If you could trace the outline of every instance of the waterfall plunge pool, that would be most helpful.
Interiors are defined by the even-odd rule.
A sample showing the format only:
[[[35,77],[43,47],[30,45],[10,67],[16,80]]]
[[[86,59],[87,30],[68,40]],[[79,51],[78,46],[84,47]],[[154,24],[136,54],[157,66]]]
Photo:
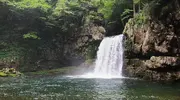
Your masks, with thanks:
[[[1,78],[0,85],[0,100],[180,100],[180,85],[176,84],[163,84],[145,81],[128,78],[124,78],[122,75],[123,59],[123,35],[116,35],[118,36],[108,37],[104,38],[100,45],[97,53],[97,57],[94,72],[78,76],[62,76],[58,75],[46,76],[30,76],[19,78]]]
[[[164,84],[151,82],[140,80],[122,78],[114,79],[107,79],[79,78],[75,78],[63,76],[59,76],[57,75],[55,76],[36,76],[31,77],[31,76],[19,78],[2,78],[0,82],[0,100],[180,100],[180,85],[176,84]]]

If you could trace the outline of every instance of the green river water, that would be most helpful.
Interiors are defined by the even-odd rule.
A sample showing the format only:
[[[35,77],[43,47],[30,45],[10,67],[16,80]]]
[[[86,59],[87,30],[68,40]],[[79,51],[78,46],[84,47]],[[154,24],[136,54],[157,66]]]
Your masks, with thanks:
[[[145,81],[134,79],[96,79],[77,78],[61,76],[55,75],[57,76],[31,76],[19,78],[2,78],[0,82],[0,100],[180,100],[180,84],[177,83],[173,84],[165,84]]]

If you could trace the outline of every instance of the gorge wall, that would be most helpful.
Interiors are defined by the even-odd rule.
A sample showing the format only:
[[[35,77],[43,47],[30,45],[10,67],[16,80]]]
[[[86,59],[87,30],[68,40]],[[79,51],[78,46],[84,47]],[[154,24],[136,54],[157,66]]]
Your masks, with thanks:
[[[139,25],[138,24],[136,19],[130,19],[125,28],[123,33],[126,37],[125,44],[126,51],[125,49],[126,61],[125,59],[126,66],[124,70],[125,70],[125,74],[129,76],[134,76],[150,80],[159,80],[170,81],[179,80],[180,78],[180,2],[177,0],[171,1],[169,0],[168,3],[162,1],[161,3],[160,1],[161,9],[157,7],[151,8],[152,9],[148,11],[151,13],[147,16],[146,23]]]

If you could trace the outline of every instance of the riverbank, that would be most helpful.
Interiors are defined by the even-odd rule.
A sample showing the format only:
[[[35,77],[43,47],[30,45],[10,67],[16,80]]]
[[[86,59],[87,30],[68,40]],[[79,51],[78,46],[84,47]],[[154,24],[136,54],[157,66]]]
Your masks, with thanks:
[[[90,68],[79,66],[69,66],[67,67],[58,68],[54,69],[48,70],[47,69],[39,71],[31,72],[26,72],[23,74],[28,75],[78,75],[83,74],[83,73],[88,71],[89,69]]]

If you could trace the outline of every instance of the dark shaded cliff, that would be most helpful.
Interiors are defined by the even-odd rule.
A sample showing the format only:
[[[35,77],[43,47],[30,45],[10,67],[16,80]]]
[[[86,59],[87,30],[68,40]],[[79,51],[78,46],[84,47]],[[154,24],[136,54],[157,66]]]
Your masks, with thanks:
[[[95,10],[87,7],[85,12],[84,8],[74,9],[76,8],[71,8],[76,15],[67,13],[63,13],[57,16],[53,15],[53,9],[49,8],[50,4],[44,3],[39,4],[36,8],[27,7],[22,5],[23,9],[16,7],[20,7],[20,5],[11,5],[11,3],[4,2],[0,1],[0,66],[1,68],[13,66],[23,71],[34,71],[38,70],[47,69],[57,68],[65,66],[78,65],[85,61],[85,60],[94,58],[96,54],[96,51],[101,40],[106,32],[102,24],[103,20],[94,19],[90,19],[86,13],[93,11],[95,12]],[[47,6],[47,8],[42,9],[41,6]],[[49,9],[48,11],[43,9]]]

